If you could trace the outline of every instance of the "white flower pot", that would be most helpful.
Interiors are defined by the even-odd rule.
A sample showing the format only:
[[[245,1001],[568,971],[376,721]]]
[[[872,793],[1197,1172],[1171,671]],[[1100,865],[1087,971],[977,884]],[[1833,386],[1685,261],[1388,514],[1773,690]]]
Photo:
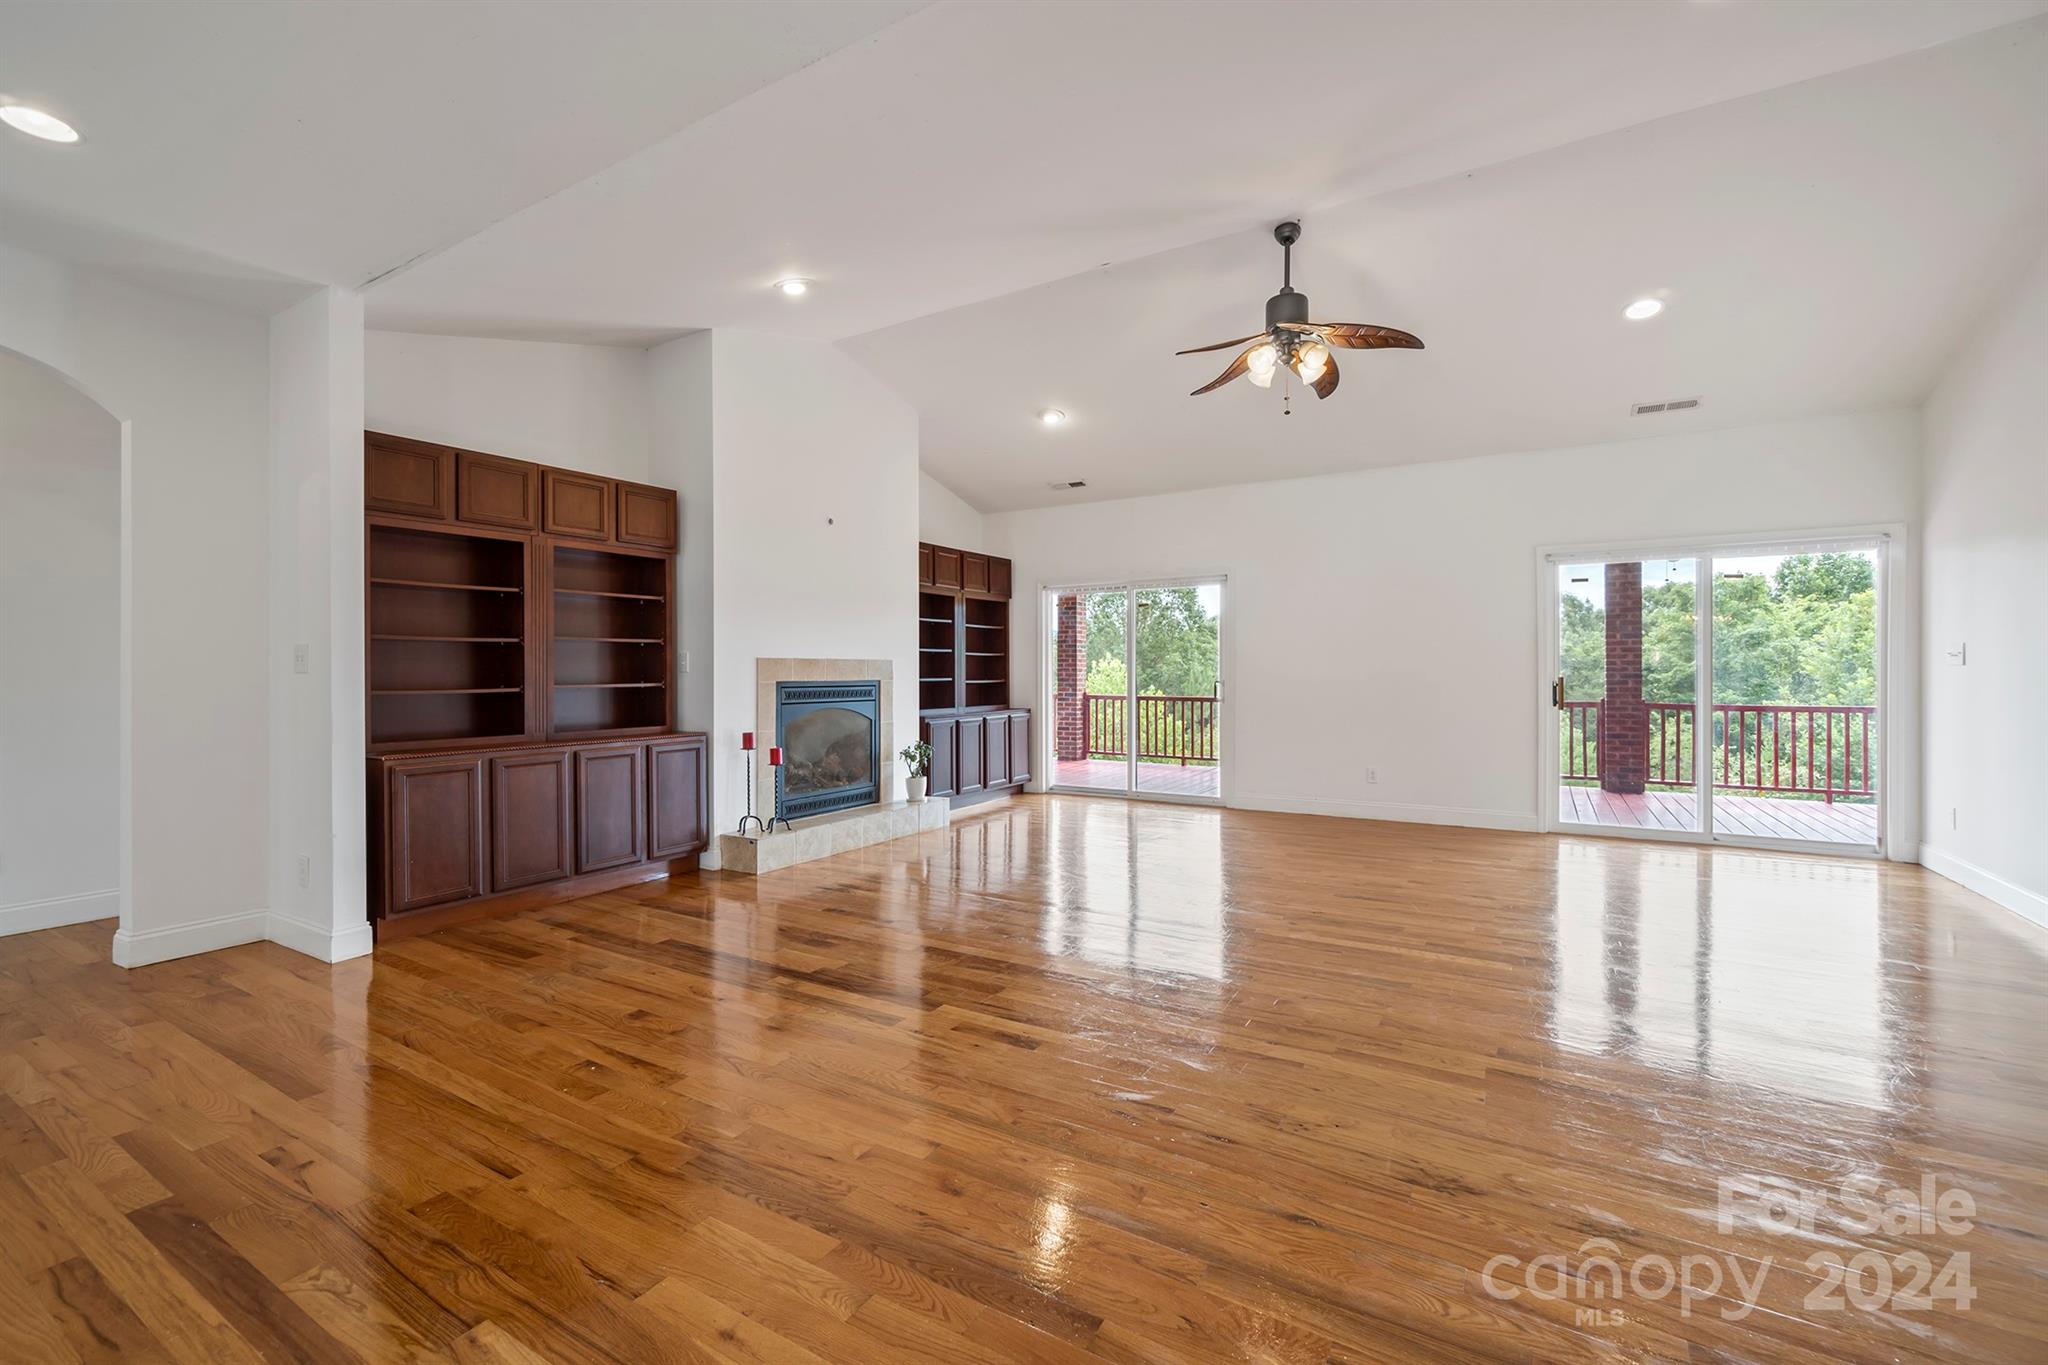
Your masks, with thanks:
[[[928,780],[925,776],[906,777],[906,792],[908,801],[912,803],[922,803],[926,798]]]

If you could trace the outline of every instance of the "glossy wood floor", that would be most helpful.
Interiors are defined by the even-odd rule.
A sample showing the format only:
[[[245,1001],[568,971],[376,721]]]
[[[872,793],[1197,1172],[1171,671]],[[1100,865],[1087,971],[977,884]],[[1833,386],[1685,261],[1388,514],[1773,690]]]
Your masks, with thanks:
[[[934,833],[755,880],[709,876],[406,941],[333,969],[264,944],[126,973],[107,964],[107,925],[0,940],[0,1360],[1051,1362],[2048,1360],[2048,966],[2036,931],[1940,878],[1872,863],[1067,799],[1021,798]],[[1825,1189],[1858,1174],[1967,1189],[1977,1209],[1968,1233],[1851,1232],[1838,1209],[1783,1235],[1750,1216],[1717,1232],[1717,1179],[1771,1176]],[[1831,1306],[1811,1254],[1970,1256],[1969,1309]],[[1637,1291],[1591,1300],[1603,1250],[1624,1267],[1697,1255],[1767,1274],[1751,1313],[1732,1287],[1695,1301]],[[1516,1291],[1523,1265],[1549,1254],[1556,1297]]]

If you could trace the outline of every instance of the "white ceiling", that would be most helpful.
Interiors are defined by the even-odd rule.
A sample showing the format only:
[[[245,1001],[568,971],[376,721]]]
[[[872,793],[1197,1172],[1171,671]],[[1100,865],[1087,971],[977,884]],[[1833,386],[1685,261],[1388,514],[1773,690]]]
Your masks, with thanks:
[[[49,110],[79,126],[85,141],[71,148],[0,136],[0,238],[261,305],[311,282],[354,286],[463,237],[918,9],[902,0],[818,0],[770,5],[564,2],[474,3],[248,3],[163,0],[151,3],[0,3],[0,95]]]
[[[643,340],[706,325],[755,327],[837,339],[1335,204],[1918,48],[2041,10],[2040,0],[1924,1],[1844,5],[1562,0],[1526,4],[1236,3],[940,4],[728,108],[386,282],[368,300],[375,325],[505,336]],[[766,288],[792,272],[820,281],[800,306]]]
[[[711,325],[838,338],[921,408],[927,467],[985,509],[1052,502],[1047,479],[1084,476],[1099,497],[1636,434],[1628,402],[1701,392],[1708,406],[1675,421],[1718,424],[1915,398],[2010,262],[2043,235],[2044,20],[1937,47],[2042,12],[2048,0],[1810,4],[1693,0],[1551,0],[1547,3],[907,3],[241,3],[23,4],[0,0],[0,92],[71,118],[88,140],[68,149],[0,136],[0,239],[96,261],[250,308],[270,308],[313,283],[364,284],[373,326],[637,344]],[[1308,224],[1297,275],[1322,319],[1402,324],[1425,335],[1425,353],[1344,355],[1344,388],[1281,423],[1273,397],[1239,385],[1197,401],[1184,396],[1214,368],[1172,350],[1251,331],[1278,272],[1269,224],[1298,213]],[[1631,331],[1616,316],[1629,296],[1670,290],[1668,315]],[[792,272],[819,282],[800,303],[767,288]],[[1048,402],[1075,414],[1055,433],[1029,421]]]
[[[2048,240],[2048,19],[1690,113],[1306,216],[1294,272],[1317,320],[1392,324],[1422,335],[1426,351],[1337,352],[1343,381],[1326,403],[1306,395],[1283,420],[1279,394],[1238,383],[1199,398],[1186,395],[1220,371],[1233,352],[1176,358],[1175,350],[1253,333],[1279,280],[1279,252],[1265,226],[889,328],[845,343],[920,409],[924,468],[983,510],[1009,509],[1494,452],[1536,449],[1919,402],[1968,327]],[[1629,404],[1699,394],[1704,406],[1684,415],[1631,418]],[[1631,324],[1620,310],[1645,293],[1669,297],[1662,317]],[[1045,405],[1068,411],[1069,423],[1047,431],[1033,417]],[[1085,493],[1054,493],[1048,480],[1086,479]]]

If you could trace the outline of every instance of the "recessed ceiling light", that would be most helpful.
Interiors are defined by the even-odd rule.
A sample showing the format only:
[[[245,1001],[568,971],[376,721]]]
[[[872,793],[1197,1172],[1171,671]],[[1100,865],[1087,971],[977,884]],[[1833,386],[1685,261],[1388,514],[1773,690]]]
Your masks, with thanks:
[[[790,277],[777,282],[775,287],[786,296],[797,297],[805,295],[809,290],[811,283],[808,279],[797,277]]]
[[[1049,427],[1055,427],[1064,423],[1067,419],[1067,414],[1062,410],[1051,408],[1040,410],[1038,417],[1042,424]]]
[[[81,136],[70,124],[41,110],[26,105],[6,104],[0,106],[0,120],[21,132],[43,140],[60,143],[77,143]]]
[[[1662,300],[1652,297],[1644,297],[1634,301],[1624,309],[1624,317],[1630,320],[1645,320],[1656,316],[1663,311],[1665,305]]]

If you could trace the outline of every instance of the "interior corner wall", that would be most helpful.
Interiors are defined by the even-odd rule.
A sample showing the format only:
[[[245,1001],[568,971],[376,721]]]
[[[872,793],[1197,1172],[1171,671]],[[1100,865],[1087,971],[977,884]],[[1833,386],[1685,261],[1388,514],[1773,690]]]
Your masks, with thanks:
[[[269,645],[270,806],[267,937],[330,963],[370,952],[371,933],[367,917],[365,724],[363,635],[362,434],[364,422],[364,342],[361,298],[329,287],[278,314],[270,322]]]
[[[981,552],[985,547],[986,529],[983,514],[930,474],[919,470],[919,539],[924,542]]]
[[[650,483],[677,489],[680,503],[678,563],[676,572],[675,675],[679,682],[680,724],[683,729],[709,731],[713,723],[714,631],[714,564],[717,530],[712,513],[712,336],[699,331],[653,348],[648,353],[649,389]]]
[[[0,935],[119,916],[121,556],[120,541],[121,429],[110,414],[46,366],[0,352]]]
[[[1538,548],[1915,522],[1918,515],[1918,422],[1911,411],[1867,414],[1419,465],[987,516],[990,550],[1014,559],[1013,700],[1042,710],[1039,586],[1225,573],[1226,796],[1233,806],[1513,829],[1538,827]],[[1917,842],[1917,568],[1910,536],[1893,546],[1889,685],[1892,857],[1910,857]]]
[[[145,288],[91,269],[0,246],[0,345],[60,371],[122,423],[122,878],[122,925],[114,940],[115,961],[135,965],[264,936],[268,778],[266,708],[266,502],[268,347],[265,321]]]
[[[2044,253],[1939,382],[1923,413],[1924,790],[1922,862],[2042,925],[2048,919],[2048,768],[2042,764],[2041,717],[2048,712],[2048,253]]]
[[[660,482],[650,475],[650,352],[638,348],[371,331],[364,336],[365,425],[370,429],[640,482]]]
[[[894,682],[893,728],[904,744],[916,731],[915,549],[919,512],[918,429],[915,411],[832,343],[720,329],[670,343],[654,351],[655,430],[654,479],[678,486],[685,505],[682,608],[684,640],[697,639],[706,618],[698,595],[708,584],[710,644],[696,644],[685,686],[685,718],[709,732],[713,794],[710,826],[715,833],[733,829],[744,807],[745,768],[738,745],[742,731],[771,732],[775,717],[755,714],[755,666],[760,657],[887,658]],[[900,799],[901,765],[889,753],[883,764],[884,799]]]

